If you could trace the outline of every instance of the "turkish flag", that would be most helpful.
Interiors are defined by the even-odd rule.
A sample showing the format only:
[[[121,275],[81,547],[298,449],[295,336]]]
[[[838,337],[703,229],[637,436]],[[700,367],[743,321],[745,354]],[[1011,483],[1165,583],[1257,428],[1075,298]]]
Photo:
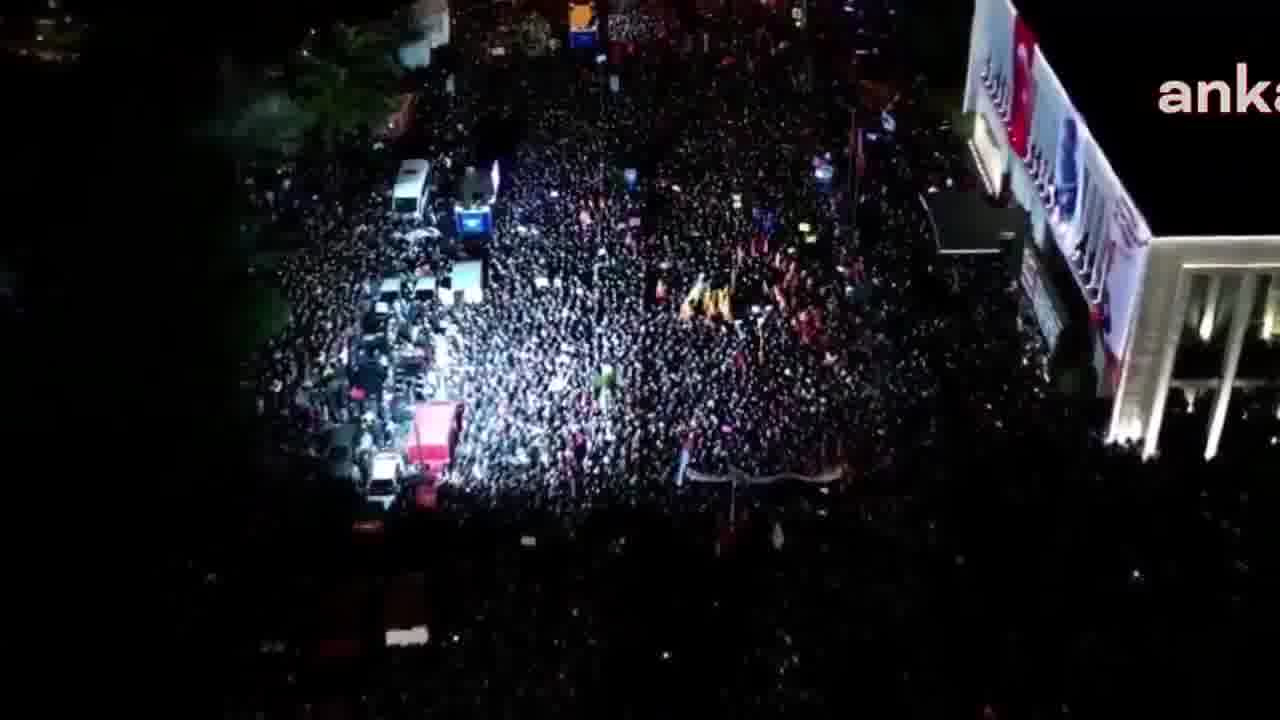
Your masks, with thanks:
[[[1031,120],[1034,109],[1035,81],[1033,67],[1037,44],[1036,38],[1022,17],[1018,16],[1015,20],[1013,42],[1012,96],[1008,132],[1009,145],[1018,157],[1026,156],[1031,130]]]

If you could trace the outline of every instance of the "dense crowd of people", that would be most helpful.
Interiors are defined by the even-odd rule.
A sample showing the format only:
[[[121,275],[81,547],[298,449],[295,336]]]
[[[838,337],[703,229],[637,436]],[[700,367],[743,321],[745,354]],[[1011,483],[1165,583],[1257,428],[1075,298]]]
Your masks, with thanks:
[[[260,353],[255,387],[258,414],[292,452],[319,453],[318,435],[339,424],[359,424],[365,450],[392,444],[405,406],[440,397],[465,404],[464,430],[437,513],[390,523],[378,539],[316,558],[316,546],[290,538],[229,573],[252,591],[224,616],[250,616],[220,659],[246,659],[228,711],[350,717],[707,714],[730,717],[876,712],[915,717],[1069,717],[1099,714],[1163,686],[1196,678],[1197,687],[1146,701],[1146,708],[1216,708],[1250,627],[1260,504],[1272,501],[1250,459],[1204,465],[1171,451],[1163,461],[1143,464],[1129,447],[1103,447],[1086,412],[1051,391],[1046,350],[1009,268],[972,258],[942,264],[921,228],[918,193],[962,180],[957,145],[902,100],[899,133],[869,133],[858,198],[846,184],[848,113],[797,80],[801,57],[769,46],[724,58],[637,53],[622,68],[564,61],[508,69],[500,91],[460,82],[457,96],[428,87],[418,122],[440,176],[441,225],[389,216],[384,177],[392,155],[374,157],[366,191],[334,198],[326,180],[275,172],[252,187],[259,201],[309,234],[307,248],[273,271],[292,309],[288,327]],[[425,571],[428,643],[383,654],[317,650],[342,632],[368,639],[366,617],[379,616],[386,576]],[[408,295],[390,302],[385,323],[367,327],[383,278],[441,275],[462,258],[482,257],[488,268],[483,302],[448,305]],[[500,156],[502,178],[492,235],[479,247],[448,228],[451,176]],[[510,152],[467,148],[464,129],[492,116],[520,129]],[[331,616],[299,611],[357,585],[375,597]],[[657,30],[635,11],[623,24],[629,43],[652,42]],[[1261,395],[1238,408],[1264,427],[1275,397]],[[750,483],[785,472],[830,483]],[[235,583],[192,568],[195,585]],[[448,366],[405,361],[441,354],[447,344]],[[825,187],[814,171],[834,165],[837,182]],[[1191,423],[1173,422],[1167,432],[1197,437]],[[1169,659],[1195,646],[1203,658]]]
[[[937,394],[936,382],[913,338],[937,331],[929,322],[907,325],[899,309],[913,298],[914,209],[885,185],[867,188],[884,219],[883,238],[862,252],[839,215],[849,209],[845,191],[821,186],[813,171],[846,151],[839,135],[814,126],[826,109],[785,82],[775,91],[772,74],[788,75],[787,61],[759,57],[760,69],[709,63],[695,75],[678,78],[670,67],[640,67],[626,74],[627,92],[608,92],[598,75],[573,69],[516,85],[528,132],[512,160],[486,257],[490,268],[488,299],[478,306],[406,309],[420,327],[418,345],[428,345],[432,329],[447,323],[457,368],[435,368],[437,395],[465,402],[464,437],[453,479],[487,486],[589,480],[587,486],[677,481],[676,463],[717,477],[734,468],[755,477],[784,471],[812,475],[837,466],[863,473],[890,454],[888,437],[907,410]],[[369,395],[386,395],[376,409],[392,408],[393,384],[359,389],[359,409],[343,406],[366,353],[351,339],[373,300],[372,284],[385,275],[447,269],[440,243],[421,242],[406,223],[389,219],[376,193],[350,205],[313,203],[301,216],[318,249],[287,260],[279,273],[293,310],[289,328],[269,346],[258,406],[314,426],[365,415]],[[660,114],[645,113],[644,104],[657,93],[669,99]],[[375,359],[384,369],[394,364],[395,353],[386,348]],[[450,117],[431,116],[433,128],[450,128]],[[890,163],[881,170],[896,181],[900,168]],[[885,136],[883,154],[893,157],[893,140]]]

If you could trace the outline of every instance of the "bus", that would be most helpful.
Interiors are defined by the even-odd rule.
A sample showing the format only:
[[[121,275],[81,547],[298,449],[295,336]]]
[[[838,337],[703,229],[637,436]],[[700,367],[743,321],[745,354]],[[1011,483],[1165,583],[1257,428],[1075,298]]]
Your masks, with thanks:
[[[394,184],[391,210],[395,214],[421,220],[426,212],[430,198],[431,166],[427,160],[419,159],[409,159],[402,162]]]

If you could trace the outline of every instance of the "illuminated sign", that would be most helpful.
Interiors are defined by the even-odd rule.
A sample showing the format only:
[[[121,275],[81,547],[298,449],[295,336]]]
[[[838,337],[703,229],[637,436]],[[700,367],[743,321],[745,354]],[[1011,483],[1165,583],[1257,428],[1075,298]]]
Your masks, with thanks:
[[[597,27],[597,22],[593,8],[589,3],[580,5],[571,3],[569,6],[569,14],[570,30],[575,32],[588,30],[595,31]]]
[[[598,19],[591,3],[576,4],[571,2],[568,9],[569,21],[569,44],[571,48],[580,49],[591,49],[597,46]]]
[[[489,207],[470,209],[466,209],[459,207],[455,209],[455,221],[457,233],[461,236],[487,235],[492,233],[492,213]]]

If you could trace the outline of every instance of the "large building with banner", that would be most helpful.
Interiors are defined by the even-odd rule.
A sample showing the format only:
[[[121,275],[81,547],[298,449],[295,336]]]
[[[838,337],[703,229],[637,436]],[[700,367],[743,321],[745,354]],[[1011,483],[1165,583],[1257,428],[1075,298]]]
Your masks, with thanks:
[[[1157,452],[1166,411],[1174,397],[1201,408],[1206,458],[1217,454],[1231,406],[1242,395],[1280,381],[1280,217],[1247,169],[1267,153],[1275,160],[1280,94],[1267,90],[1265,113],[1226,107],[1242,95],[1247,71],[1258,81],[1280,78],[1280,65],[1239,67],[1277,57],[1263,44],[1242,40],[1223,52],[1195,39],[1233,37],[1251,21],[1235,11],[1205,12],[1205,8],[1129,7],[1113,2],[1050,2],[975,0],[964,104],[973,121],[969,145],[987,190],[1026,210],[1037,255],[1023,270],[1043,277],[1023,281],[1070,304],[1084,307],[1099,395],[1111,399],[1107,435],[1111,441],[1140,442],[1147,457]],[[1158,102],[1169,81],[1185,82],[1210,99],[1210,112],[1200,116],[1167,113]],[[1041,298],[1046,335],[1057,337],[1063,330],[1054,302]],[[1064,268],[1055,284],[1042,265]],[[1152,38],[1191,38],[1188,42],[1151,42]],[[1270,128],[1270,143],[1259,143]]]

